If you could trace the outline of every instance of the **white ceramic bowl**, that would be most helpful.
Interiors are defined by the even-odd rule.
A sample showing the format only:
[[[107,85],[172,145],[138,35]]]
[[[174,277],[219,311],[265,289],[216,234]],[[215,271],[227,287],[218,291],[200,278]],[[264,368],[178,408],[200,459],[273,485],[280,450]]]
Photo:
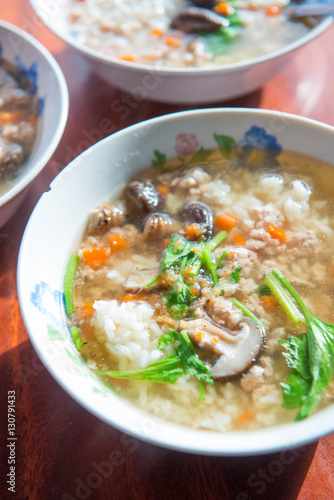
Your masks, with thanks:
[[[55,150],[62,136],[67,120],[69,103],[67,86],[61,70],[54,58],[38,41],[21,29],[0,20],[0,51],[3,58],[19,66],[36,87],[36,91],[41,103],[41,110],[38,127],[37,137],[32,151],[21,172],[12,185],[0,198],[0,227],[4,224],[16,210],[27,192],[27,188],[37,175],[45,166]]]
[[[288,449],[306,443],[334,430],[334,405],[304,421],[254,432],[241,432],[221,433],[193,430],[163,421],[144,413],[105,388],[100,381],[81,361],[69,335],[63,303],[63,285],[64,273],[70,256],[79,242],[90,211],[102,202],[119,193],[129,176],[151,164],[154,150],[160,150],[170,157],[175,156],[182,142],[188,146],[192,144],[194,149],[216,147],[213,134],[217,133],[232,136],[239,142],[252,125],[260,127],[259,137],[268,137],[263,133],[263,127],[269,136],[275,136],[278,142],[286,149],[311,155],[334,165],[334,128],[308,119],[286,114],[262,110],[226,108],[183,112],[165,116],[134,125],[112,135],[93,146],[78,157],[63,170],[52,183],[50,191],[44,194],[38,203],[28,223],[20,249],[18,265],[18,292],[23,317],[31,340],[38,354],[47,368],[64,389],[85,408],[107,423],[142,439],[162,446],[189,452],[217,455],[237,455],[258,454]]]
[[[280,49],[266,55],[235,63],[222,66],[193,68],[156,68],[147,65],[124,61],[104,55],[80,43],[71,34],[65,18],[65,8],[66,0],[58,0],[54,2],[46,2],[42,0],[29,0],[32,6],[37,14],[46,25],[58,36],[81,53],[89,60],[97,74],[109,83],[132,94],[137,100],[149,99],[163,102],[187,104],[215,102],[246,94],[259,88],[282,69],[298,49],[316,37],[330,26],[333,18],[329,17],[324,19],[304,36]]]

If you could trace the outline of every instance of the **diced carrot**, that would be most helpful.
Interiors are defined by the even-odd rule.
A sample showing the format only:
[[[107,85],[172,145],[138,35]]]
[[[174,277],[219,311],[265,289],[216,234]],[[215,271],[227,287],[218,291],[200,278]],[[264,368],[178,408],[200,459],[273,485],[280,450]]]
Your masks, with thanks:
[[[157,36],[161,36],[163,35],[163,31],[161,29],[157,28],[152,28],[151,31],[152,34]]]
[[[104,248],[98,247],[94,247],[96,248],[88,248],[83,250],[83,256],[87,264],[94,270],[106,263],[107,257],[107,250]]]
[[[158,185],[157,188],[158,191],[161,196],[166,197],[169,193],[169,189],[167,185]]]
[[[170,287],[169,286],[167,282],[164,278],[160,276],[157,281],[157,284],[165,287],[166,288]]]
[[[144,299],[144,295],[142,294],[127,294],[129,295],[125,295],[123,299],[123,302],[128,302],[138,300],[142,300]]]
[[[229,231],[237,224],[238,218],[235,216],[227,212],[223,212],[217,216],[214,222],[215,226],[222,230]]]
[[[136,62],[136,57],[134,55],[130,54],[124,54],[120,56],[119,59],[129,62]]]
[[[254,412],[250,411],[248,411],[240,415],[239,416],[237,419],[238,423],[241,424],[254,417]]]
[[[231,251],[232,252],[229,252],[228,256],[230,260],[234,260],[235,256],[235,252]]]
[[[243,236],[242,235],[238,233],[233,235],[233,238],[235,245],[242,246],[246,245],[245,244],[245,241]]]
[[[125,239],[118,233],[113,233],[109,234],[109,243],[112,251],[117,251],[125,249],[127,247],[127,243]]]
[[[165,42],[167,46],[176,48],[180,46],[181,44],[181,40],[179,38],[173,37],[172,38],[171,36],[166,38]]]
[[[194,338],[198,341],[196,342],[201,342],[201,341],[203,337],[203,332],[199,331],[197,332],[196,332],[194,336],[196,337]]]
[[[94,312],[94,310],[93,306],[95,301],[90,301],[92,302],[87,303],[83,306],[79,310],[83,317],[86,318],[90,317]]]
[[[269,225],[266,229],[267,232],[274,238],[278,239],[281,243],[285,243],[286,241],[286,234],[284,230],[273,225]]]
[[[195,240],[203,235],[203,230],[200,226],[200,225],[196,223],[192,223],[191,225],[185,225],[184,228],[186,235],[190,240]]]
[[[25,118],[26,118],[26,113],[23,111],[5,111],[0,113],[0,118],[3,123],[9,123],[21,120]]]
[[[234,7],[229,3],[227,2],[222,2],[220,3],[214,7],[214,11],[221,15],[225,16],[228,15],[228,16],[233,14],[235,11]]]
[[[268,16],[275,16],[281,13],[281,8],[279,6],[275,5],[269,5],[271,6],[267,6],[265,10],[265,14]]]
[[[211,340],[212,344],[217,344],[219,341],[219,337],[217,336],[213,336]]]
[[[265,310],[265,311],[270,312],[274,312],[278,304],[278,302],[276,298],[272,295],[264,295],[260,297],[260,299]]]
[[[199,290],[198,286],[194,285],[193,285],[189,287],[189,292],[190,290],[191,295],[196,296],[200,295],[199,294]]]

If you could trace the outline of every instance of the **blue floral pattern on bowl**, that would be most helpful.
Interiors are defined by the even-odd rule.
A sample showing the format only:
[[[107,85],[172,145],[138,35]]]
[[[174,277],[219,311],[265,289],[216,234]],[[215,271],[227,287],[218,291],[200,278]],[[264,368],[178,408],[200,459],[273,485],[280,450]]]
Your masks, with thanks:
[[[31,87],[30,91],[32,95],[36,95],[38,91],[38,61],[33,61],[29,67],[25,64],[19,55],[16,55],[14,64],[22,75],[30,82]],[[45,97],[38,97],[38,109],[37,116],[41,115],[43,111],[45,103]],[[3,48],[0,42],[0,56],[5,59],[5,56],[3,56]]]
[[[235,153],[241,161],[256,162],[271,167],[275,167],[278,165],[277,156],[282,152],[282,147],[278,142],[275,136],[268,134],[264,128],[253,125],[244,134],[243,138],[238,142],[232,137],[222,134],[214,133],[213,137],[223,157],[229,159]],[[178,155],[180,164],[175,167],[179,168],[187,164],[206,161],[210,155],[211,151],[203,148],[195,134],[191,133],[180,133],[175,138],[174,150]],[[168,161],[165,153],[155,149],[153,152],[152,166],[159,170],[168,170]],[[192,155],[189,159],[190,154]]]

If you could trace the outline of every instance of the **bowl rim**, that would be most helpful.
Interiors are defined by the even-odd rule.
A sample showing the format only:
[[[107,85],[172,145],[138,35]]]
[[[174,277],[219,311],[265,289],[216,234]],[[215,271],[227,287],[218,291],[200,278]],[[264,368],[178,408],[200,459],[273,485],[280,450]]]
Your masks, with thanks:
[[[58,63],[53,56],[47,49],[47,48],[31,35],[25,31],[18,27],[0,19],[0,30],[6,30],[13,33],[21,38],[36,49],[51,67],[53,71],[59,86],[61,99],[60,111],[56,131],[41,157],[39,161],[34,164],[30,171],[23,174],[21,179],[16,182],[15,179],[13,186],[0,197],[0,208],[6,204],[26,188],[43,169],[48,162],[58,146],[64,131],[67,122],[69,109],[69,93],[65,77]]]
[[[182,117],[231,113],[242,116],[246,114],[272,117],[277,111],[253,108],[206,108],[204,109],[183,111],[160,116],[132,125],[113,134],[103,139],[86,150],[73,160],[59,173],[51,184],[50,190],[43,195],[35,207],[26,226],[20,247],[17,268],[17,288],[21,312],[31,342],[38,355],[49,372],[62,388],[81,406],[101,420],[122,432],[154,445],[177,451],[202,455],[219,456],[252,456],[279,452],[284,453],[298,447],[303,446],[333,432],[334,428],[333,417],[334,405],[311,416],[307,419],[299,422],[293,422],[255,431],[223,432],[190,429],[186,427],[161,420],[155,417],[159,430],[158,437],[146,435],[139,431],[129,428],[119,417],[115,419],[112,414],[105,415],[102,408],[97,408],[76,390],[65,377],[61,376],[52,362],[47,357],[38,341],[37,329],[31,328],[31,324],[23,290],[26,285],[22,277],[25,266],[25,249],[30,237],[29,231],[33,223],[34,216],[42,212],[47,195],[63,183],[67,175],[71,175],[71,170],[80,168],[82,158],[84,154],[87,159],[91,158],[102,143],[112,142],[116,138],[134,132],[144,126],[153,126],[158,123],[172,122]],[[287,118],[294,124],[305,124],[329,132],[334,135],[334,127],[312,119],[280,111],[280,116]],[[136,415],[152,417],[142,410],[132,406],[126,401],[122,400],[122,406]],[[174,432],[174,438],[170,438],[170,431]]]
[[[259,64],[274,60],[290,53],[308,43],[329,28],[334,21],[334,16],[329,15],[323,17],[317,25],[308,32],[296,40],[270,53],[241,61],[222,65],[193,67],[169,67],[148,65],[141,63],[124,61],[112,56],[108,56],[81,43],[77,42],[76,38],[68,34],[57,28],[57,24],[46,18],[41,11],[40,6],[40,0],[28,0],[36,14],[50,31],[51,31],[59,38],[83,54],[101,63],[106,63],[124,69],[133,70],[136,72],[146,71],[158,74],[162,76],[175,75],[191,75],[191,76],[204,74],[209,75],[217,73],[228,73],[236,71],[241,71]]]

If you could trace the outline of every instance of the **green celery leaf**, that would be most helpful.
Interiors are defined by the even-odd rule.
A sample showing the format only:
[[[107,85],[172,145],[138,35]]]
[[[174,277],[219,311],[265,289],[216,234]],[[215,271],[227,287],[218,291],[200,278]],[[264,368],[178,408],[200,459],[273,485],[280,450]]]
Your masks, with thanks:
[[[167,346],[173,341],[173,335],[172,335],[169,333],[163,333],[159,338],[157,348],[160,350],[162,350]]]
[[[104,375],[113,378],[132,380],[147,380],[159,383],[175,383],[179,376],[184,373],[180,367],[179,369],[180,358],[174,354],[172,354],[141,370],[131,371],[96,371],[95,373],[99,375]]]
[[[188,307],[192,302],[196,300],[196,297],[191,294],[188,285],[184,281],[181,274],[171,290],[167,292],[163,295],[163,301],[166,305],[174,320],[175,319],[179,319],[185,316],[188,311]]]
[[[288,350],[287,360],[289,365],[293,367],[292,371],[286,384],[283,385],[285,403],[300,408],[296,418],[298,420],[308,417],[320,402],[334,375],[334,325],[330,324],[311,314],[305,305],[298,293],[279,270],[275,269],[271,274],[278,280],[294,299],[305,319],[306,326],[307,346],[303,336],[299,335],[300,340],[289,340],[281,342]],[[292,400],[295,395],[295,404]]]
[[[309,380],[311,379],[311,375],[309,370],[308,359],[308,338],[306,334],[299,334],[301,335],[291,337],[287,339],[280,340],[279,343],[284,346],[287,351],[286,353],[283,353],[287,361],[289,367],[296,370],[304,379]]]
[[[287,381],[281,384],[283,391],[283,407],[290,409],[296,409],[301,407],[306,397],[310,390],[311,383],[303,378],[296,370],[292,370],[289,375]]]
[[[169,331],[174,337],[175,341],[179,342],[179,344],[175,349],[181,360],[181,364],[185,373],[195,377],[199,380],[213,385],[214,382],[211,373],[205,364],[201,362],[196,353],[193,347],[188,335],[186,331],[179,333],[174,330],[170,328]]]
[[[239,282],[240,280],[240,274],[239,274],[242,269],[243,268],[238,267],[231,273],[230,278],[230,280],[235,282]]]

